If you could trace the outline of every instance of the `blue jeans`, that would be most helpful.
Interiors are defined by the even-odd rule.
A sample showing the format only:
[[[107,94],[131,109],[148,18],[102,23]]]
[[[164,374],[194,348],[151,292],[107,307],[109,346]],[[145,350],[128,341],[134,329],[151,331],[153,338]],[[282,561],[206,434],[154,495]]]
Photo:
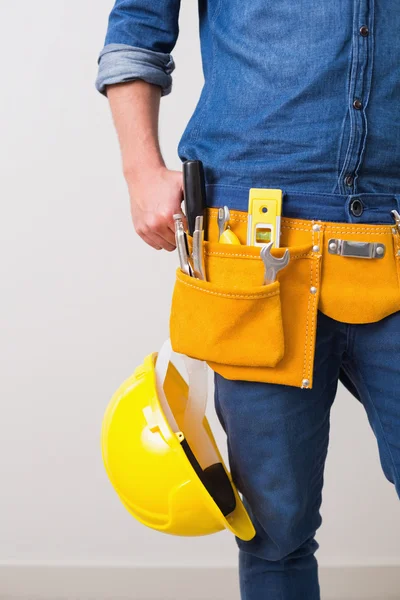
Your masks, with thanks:
[[[382,467],[387,479],[393,483],[400,498],[400,311],[376,323],[351,325],[336,321],[319,312],[316,343],[314,384],[311,390],[282,385],[228,380],[215,373],[215,406],[220,421],[227,434],[229,459],[233,478],[243,497],[257,532],[253,540],[246,542],[236,538],[239,549],[239,574],[242,600],[320,600],[317,563],[314,553],[319,548],[314,536],[321,523],[320,509],[324,466],[328,447],[330,410],[335,397],[339,379],[364,406],[371,426],[377,439]]]

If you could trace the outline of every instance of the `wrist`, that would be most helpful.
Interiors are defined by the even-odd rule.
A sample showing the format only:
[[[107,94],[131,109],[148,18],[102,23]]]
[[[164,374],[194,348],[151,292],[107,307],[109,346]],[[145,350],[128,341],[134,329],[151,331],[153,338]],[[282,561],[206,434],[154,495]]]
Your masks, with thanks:
[[[158,161],[151,164],[146,162],[146,165],[142,164],[124,165],[123,172],[124,172],[124,176],[128,184],[138,183],[136,182],[143,180],[151,181],[154,177],[158,176],[166,170],[166,164],[162,161]]]

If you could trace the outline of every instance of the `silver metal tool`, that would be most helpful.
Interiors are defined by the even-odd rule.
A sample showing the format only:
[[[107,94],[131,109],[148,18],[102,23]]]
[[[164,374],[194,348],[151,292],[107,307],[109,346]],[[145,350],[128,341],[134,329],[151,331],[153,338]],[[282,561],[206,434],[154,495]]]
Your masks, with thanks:
[[[228,207],[226,206],[225,206],[218,209],[218,215],[217,219],[219,230],[219,236],[218,241],[219,241],[222,235],[227,228],[228,224],[230,220],[230,212]]]
[[[362,242],[337,239],[329,239],[328,244],[328,253],[347,257],[373,259],[374,258],[382,258],[385,254],[386,248],[383,243],[373,242]]]
[[[397,229],[398,229],[398,233],[400,233],[400,215],[397,210],[392,210],[391,213],[396,223]]]
[[[290,258],[290,253],[288,249],[286,249],[284,255],[280,258],[275,257],[271,253],[271,249],[274,243],[273,241],[263,246],[261,250],[260,255],[264,263],[265,268],[264,285],[266,285],[275,282],[277,273],[282,269],[288,265]]]
[[[183,223],[181,214],[174,214],[173,217],[174,218],[175,234],[176,243],[180,265],[181,270],[187,275],[193,277],[194,275],[192,266],[190,260],[187,238]]]
[[[193,233],[193,250],[192,254],[193,264],[194,276],[202,280],[206,280],[205,270],[204,253],[204,221],[203,216],[197,216],[195,220],[195,229]]]

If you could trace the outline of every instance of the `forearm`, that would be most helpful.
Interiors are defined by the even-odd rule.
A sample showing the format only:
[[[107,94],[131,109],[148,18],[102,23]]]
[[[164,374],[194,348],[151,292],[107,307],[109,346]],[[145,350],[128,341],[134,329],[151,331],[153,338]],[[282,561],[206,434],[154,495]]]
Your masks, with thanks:
[[[110,15],[105,44],[99,56],[99,65],[96,87],[100,92],[108,96],[121,148],[124,173],[128,180],[148,170],[165,167],[161,154],[158,141],[158,121],[160,97],[170,93],[172,84],[171,74],[175,65],[170,53],[175,45],[179,30],[178,21],[180,0],[165,0],[155,4],[153,0],[116,0]]]
[[[126,179],[130,181],[165,166],[160,150],[158,138],[158,122],[161,91],[160,87],[138,80],[133,82],[108,86],[107,93],[114,122],[118,136],[122,157],[123,171]]]
[[[128,185],[132,217],[136,232],[153,248],[171,250],[175,248],[174,223],[173,214],[180,213],[183,195],[182,172],[167,170],[161,154],[158,138],[158,125],[160,97],[171,92],[174,63],[171,53],[178,35],[178,20],[180,0],[165,0],[156,3],[152,0],[116,0],[110,16],[105,45],[100,54],[96,89],[108,97],[120,144],[124,174]]]

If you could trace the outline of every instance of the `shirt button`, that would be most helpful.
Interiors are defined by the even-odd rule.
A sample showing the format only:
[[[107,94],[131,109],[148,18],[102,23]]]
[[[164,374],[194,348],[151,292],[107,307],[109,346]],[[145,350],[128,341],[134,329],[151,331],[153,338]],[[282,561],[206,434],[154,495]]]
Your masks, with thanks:
[[[363,37],[367,37],[369,35],[369,31],[368,27],[364,25],[365,26],[361,26],[359,31],[360,33]]]
[[[352,174],[351,176],[350,174],[345,177],[345,184],[348,186],[352,186],[354,182],[354,178]]]
[[[362,103],[359,99],[355,99],[353,103],[353,107],[358,110],[360,110],[362,107]]]
[[[363,206],[359,198],[354,198],[351,203],[350,206],[350,210],[353,215],[357,217],[361,216],[363,212]]]

